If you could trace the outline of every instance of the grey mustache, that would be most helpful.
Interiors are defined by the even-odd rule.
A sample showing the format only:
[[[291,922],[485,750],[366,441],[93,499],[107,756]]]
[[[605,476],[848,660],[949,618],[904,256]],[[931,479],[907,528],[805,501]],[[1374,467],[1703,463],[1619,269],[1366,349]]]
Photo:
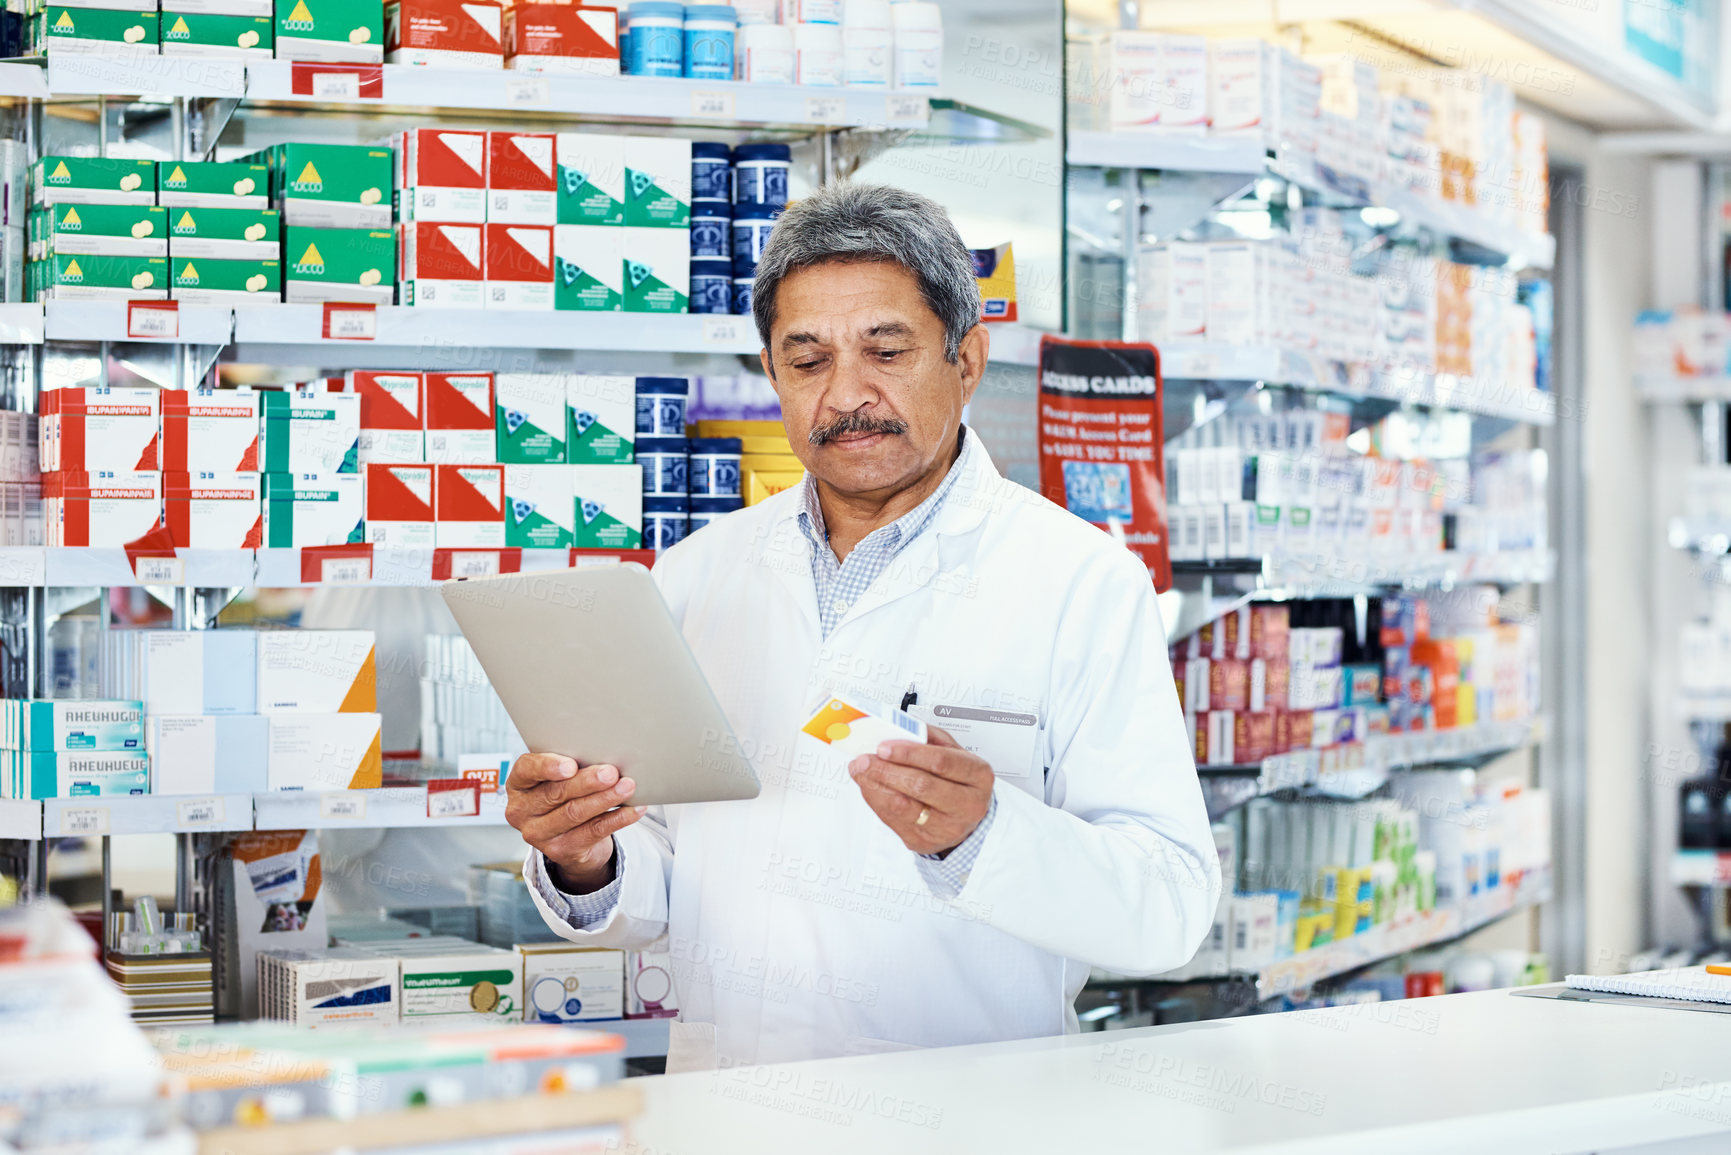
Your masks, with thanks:
[[[908,428],[907,423],[897,418],[877,417],[861,414],[846,414],[827,426],[814,427],[807,436],[812,447],[819,447],[838,437],[856,434],[883,434],[892,436],[905,434]]]

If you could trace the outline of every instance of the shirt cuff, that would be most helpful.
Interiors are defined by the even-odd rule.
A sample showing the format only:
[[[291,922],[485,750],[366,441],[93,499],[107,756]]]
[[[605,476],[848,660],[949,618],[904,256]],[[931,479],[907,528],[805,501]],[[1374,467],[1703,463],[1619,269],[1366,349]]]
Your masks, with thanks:
[[[965,885],[977,860],[996,813],[996,797],[994,792],[987,813],[969,836],[942,858],[932,855],[919,855],[917,861],[919,871],[934,895],[944,900],[952,900],[958,896]]]
[[[606,886],[590,894],[572,895],[559,890],[553,883],[547,870],[545,858],[539,851],[535,851],[533,871],[528,881],[536,890],[551,911],[576,930],[593,929],[609,919],[617,907],[621,890],[624,864],[622,847],[614,840],[613,879]]]

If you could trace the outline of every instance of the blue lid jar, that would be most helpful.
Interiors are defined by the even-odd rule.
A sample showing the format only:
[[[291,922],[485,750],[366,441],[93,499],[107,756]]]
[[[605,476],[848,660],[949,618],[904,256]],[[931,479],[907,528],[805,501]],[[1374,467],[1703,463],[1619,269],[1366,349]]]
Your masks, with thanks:
[[[688,394],[690,389],[689,377],[656,377],[640,376],[636,379],[636,393],[641,394]]]
[[[736,164],[749,161],[772,161],[791,162],[791,147],[784,143],[761,142],[741,144],[733,149],[733,159]]]
[[[683,440],[689,380],[681,377],[638,377],[636,381],[636,433],[640,440],[644,437],[674,437]]]
[[[742,440],[738,438],[688,438],[689,452],[693,454],[732,454],[737,455],[742,453]]]
[[[666,76],[678,77],[684,74],[684,5],[663,0],[638,0],[626,9],[621,40],[621,67],[628,75]]]
[[[701,258],[694,256],[690,263],[690,281],[689,304],[690,312],[706,314],[728,314],[731,310],[732,265],[729,259]]]
[[[645,496],[642,500],[643,512],[648,513],[689,513],[689,499],[682,496],[663,497]]]
[[[692,198],[690,218],[690,251],[693,259],[704,258],[719,259],[731,256],[731,202],[712,198]]]
[[[700,159],[719,159],[725,161],[731,161],[732,148],[724,142],[694,141],[691,146],[694,161]],[[729,6],[728,11],[733,11]]]

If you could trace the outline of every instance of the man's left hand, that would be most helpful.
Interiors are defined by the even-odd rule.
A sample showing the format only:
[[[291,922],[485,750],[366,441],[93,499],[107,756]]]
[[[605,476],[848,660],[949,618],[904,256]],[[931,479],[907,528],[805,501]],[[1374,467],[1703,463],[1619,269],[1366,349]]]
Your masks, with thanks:
[[[928,725],[928,744],[892,741],[879,746],[876,756],[860,755],[849,764],[849,770],[868,805],[913,853],[928,855],[946,853],[963,843],[989,812],[995,778],[988,762],[962,748],[945,730]]]

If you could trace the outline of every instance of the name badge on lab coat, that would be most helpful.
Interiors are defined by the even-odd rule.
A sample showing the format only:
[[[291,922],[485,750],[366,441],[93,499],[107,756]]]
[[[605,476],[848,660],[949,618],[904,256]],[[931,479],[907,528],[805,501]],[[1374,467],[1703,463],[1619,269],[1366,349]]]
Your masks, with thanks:
[[[909,706],[907,712],[946,731],[965,749],[988,762],[997,776],[1036,796],[1044,797],[1044,777],[1039,755],[1040,726],[1038,716],[1033,714],[962,706],[940,705],[929,706],[917,703]]]

